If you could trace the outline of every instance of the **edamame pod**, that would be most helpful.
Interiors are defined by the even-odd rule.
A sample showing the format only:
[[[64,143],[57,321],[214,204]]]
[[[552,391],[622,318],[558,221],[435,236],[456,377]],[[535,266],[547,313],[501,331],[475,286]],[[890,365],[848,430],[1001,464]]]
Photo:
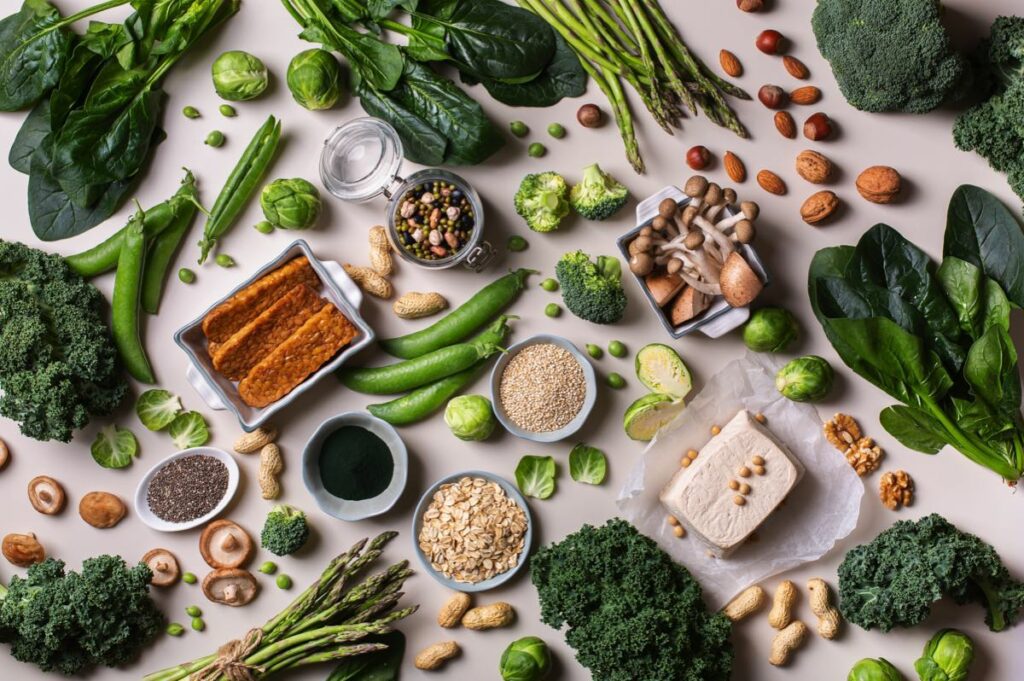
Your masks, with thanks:
[[[146,252],[146,237],[143,223],[144,217],[141,209],[127,225],[117,267],[112,298],[112,335],[126,368],[131,376],[140,382],[150,384],[155,383],[155,377],[140,337],[139,308],[142,276]]]

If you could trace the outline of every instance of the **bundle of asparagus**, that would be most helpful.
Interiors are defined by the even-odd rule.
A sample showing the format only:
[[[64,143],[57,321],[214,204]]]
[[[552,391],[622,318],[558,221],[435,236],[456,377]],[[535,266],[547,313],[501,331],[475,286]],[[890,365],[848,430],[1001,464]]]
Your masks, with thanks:
[[[218,681],[222,679],[260,681],[286,669],[315,663],[335,661],[384,649],[385,643],[363,641],[366,637],[392,631],[392,624],[416,612],[418,605],[394,611],[403,594],[400,590],[404,582],[413,573],[406,560],[390,566],[387,570],[369,576],[356,583],[360,572],[380,557],[384,546],[396,536],[397,532],[385,532],[368,543],[366,539],[360,540],[351,549],[332,560],[319,579],[294,600],[290,605],[260,628],[253,628],[240,639],[228,642],[213,654],[145,676],[143,681]]]
[[[578,56],[581,63],[609,100],[626,149],[626,156],[637,172],[644,172],[644,165],[634,131],[631,111],[624,95],[621,81],[628,83],[638,94],[657,123],[670,134],[688,110],[695,115],[699,108],[715,123],[745,138],[748,133],[725,99],[725,95],[750,100],[746,92],[716,75],[690,51],[656,0],[516,0],[520,5],[541,17],[563,36]]]

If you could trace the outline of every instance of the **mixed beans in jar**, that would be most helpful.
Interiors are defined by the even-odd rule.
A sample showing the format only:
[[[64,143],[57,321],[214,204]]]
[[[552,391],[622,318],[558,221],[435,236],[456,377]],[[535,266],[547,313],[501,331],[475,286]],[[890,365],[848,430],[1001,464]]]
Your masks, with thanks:
[[[464,191],[455,184],[441,179],[418,184],[407,190],[398,204],[394,221],[399,246],[414,258],[425,260],[442,260],[458,254],[470,241],[476,225],[476,218],[472,204]]]

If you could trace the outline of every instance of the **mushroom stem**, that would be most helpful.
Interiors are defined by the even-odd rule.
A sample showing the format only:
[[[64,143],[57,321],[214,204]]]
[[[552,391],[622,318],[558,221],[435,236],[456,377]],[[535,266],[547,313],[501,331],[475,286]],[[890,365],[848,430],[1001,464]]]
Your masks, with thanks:
[[[722,253],[723,259],[736,249],[734,245],[728,237],[702,216],[695,217],[695,224],[700,227],[705,234],[713,239]]]
[[[721,287],[716,283],[711,283],[705,282],[688,274],[687,272],[683,271],[679,274],[686,284],[703,293],[716,296],[722,294]]]

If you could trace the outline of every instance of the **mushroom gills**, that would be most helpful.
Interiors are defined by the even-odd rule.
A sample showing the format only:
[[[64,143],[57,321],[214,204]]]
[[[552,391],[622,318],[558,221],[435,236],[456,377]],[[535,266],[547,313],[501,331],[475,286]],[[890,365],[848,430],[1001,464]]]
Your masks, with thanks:
[[[204,578],[202,588],[204,595],[213,602],[235,607],[244,606],[251,602],[257,595],[259,588],[256,578],[248,571],[236,568],[220,568],[211,572]]]

